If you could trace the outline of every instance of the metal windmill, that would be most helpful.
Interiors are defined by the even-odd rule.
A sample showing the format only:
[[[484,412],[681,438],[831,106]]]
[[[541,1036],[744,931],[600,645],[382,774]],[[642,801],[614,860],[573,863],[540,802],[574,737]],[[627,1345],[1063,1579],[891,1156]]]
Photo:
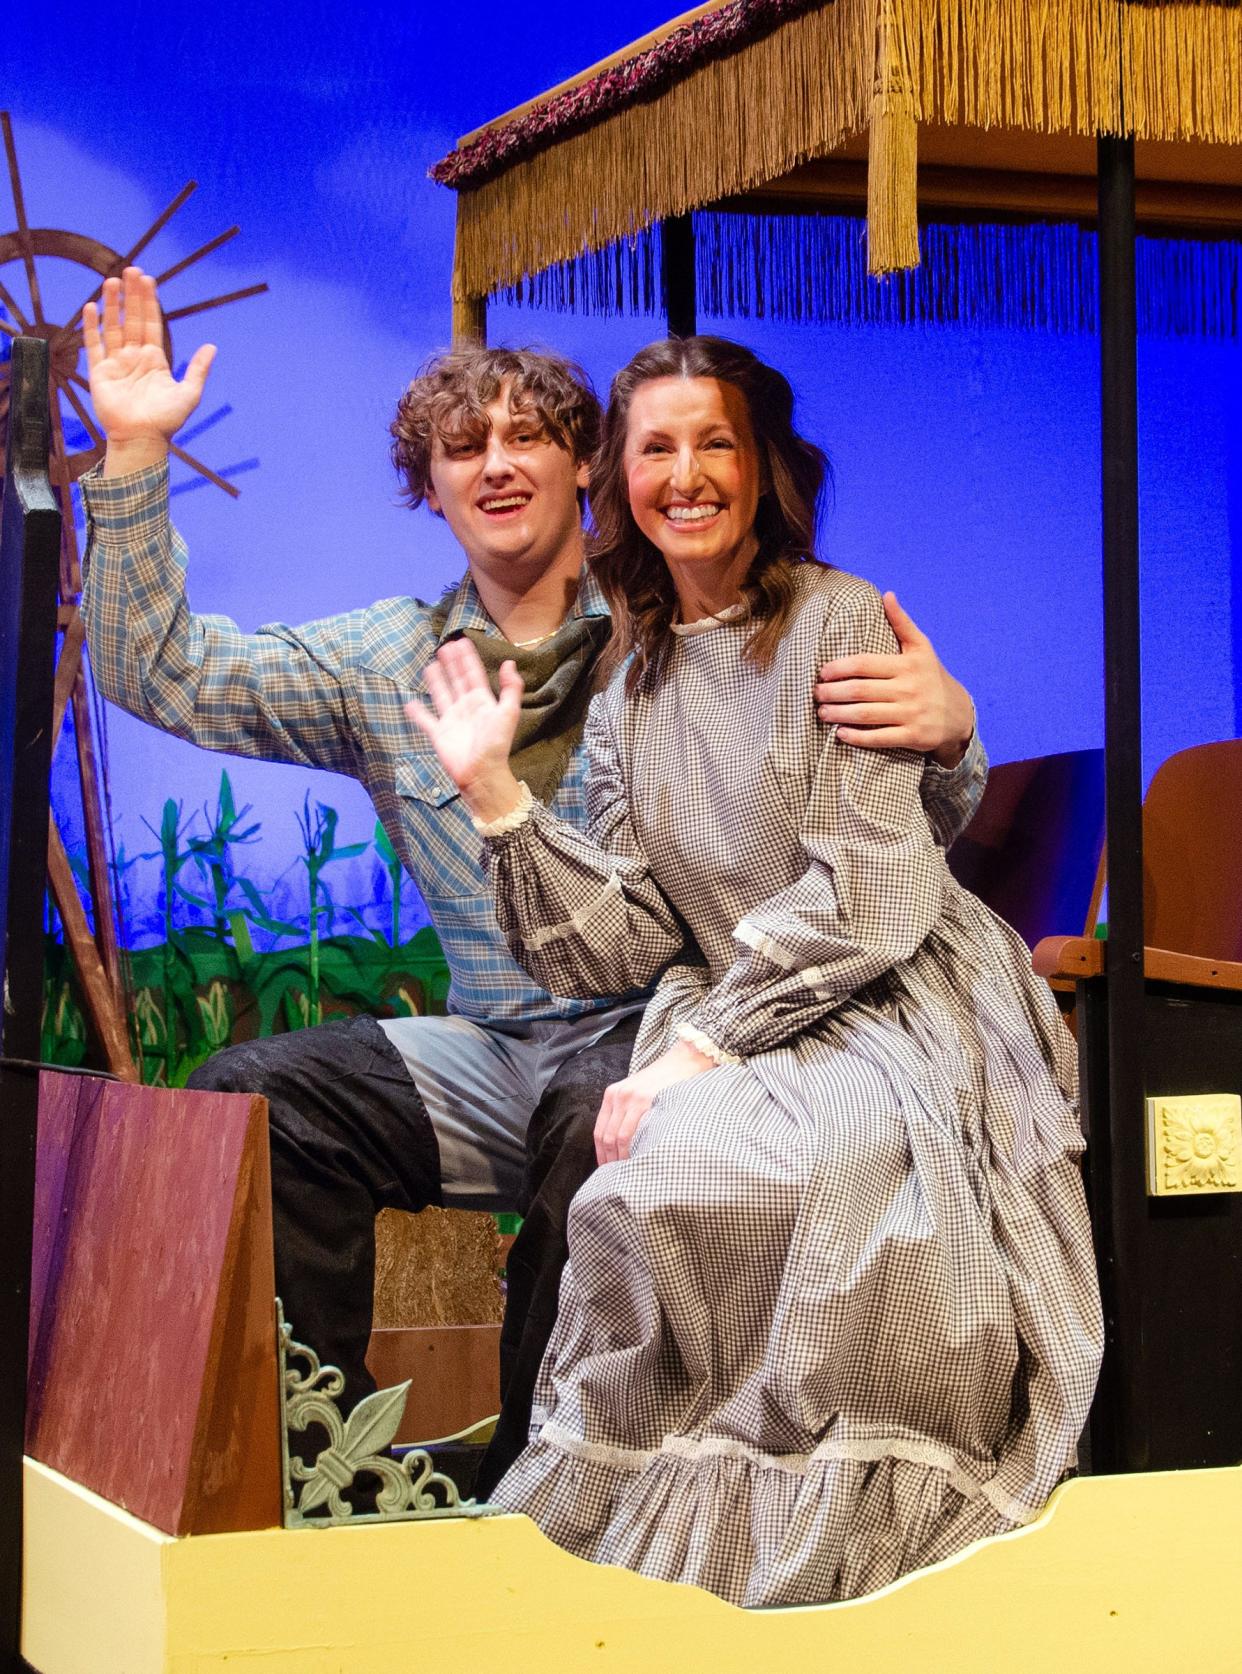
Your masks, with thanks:
[[[63,511],[52,748],[60,735],[67,707],[72,709],[94,924],[93,934],[55,817],[49,820],[48,879],[81,984],[87,1011],[112,1072],[126,1079],[139,1079],[126,1021],[132,1015],[120,942],[108,800],[102,707],[90,679],[80,607],[81,562],[72,504],[72,484],[103,457],[105,441],[89,409],[89,385],[78,369],[82,347],[81,316],[85,303],[100,298],[103,281],[137,260],[193,193],[197,184],[190,181],[127,251],[121,252],[81,233],[29,226],[9,113],[0,113],[16,222],[15,230],[0,234],[0,276],[8,264],[21,263],[29,301],[19,305],[11,287],[0,277],[1,333],[44,338],[48,344],[51,422],[49,472]],[[66,322],[56,323],[46,317],[37,263],[52,258],[83,268],[98,281]],[[169,326],[175,321],[267,291],[261,283],[172,309],[164,315],[166,351],[173,362]],[[161,288],[234,237],[239,230],[234,225],[156,276]],[[199,476],[235,497],[237,487],[175,441],[170,452]],[[9,407],[9,365],[0,361],[0,460]],[[79,426],[87,445],[76,445]],[[76,421],[66,419],[65,403]]]

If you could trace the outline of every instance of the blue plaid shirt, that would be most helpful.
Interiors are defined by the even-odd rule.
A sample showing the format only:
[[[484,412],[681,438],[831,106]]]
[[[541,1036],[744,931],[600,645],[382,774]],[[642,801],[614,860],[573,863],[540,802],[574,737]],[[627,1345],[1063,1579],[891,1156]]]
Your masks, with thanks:
[[[529,1021],[576,1017],[614,1004],[614,1000],[559,998],[538,987],[515,962],[499,928],[481,868],[481,843],[455,787],[404,711],[441,639],[464,627],[498,634],[468,575],[458,587],[439,638],[430,624],[431,607],[413,598],[395,598],[298,627],[275,623],[246,634],[228,617],[192,613],[185,592],[186,548],[169,521],[167,466],[159,465],[119,478],[86,475],[80,484],[88,519],[83,604],[94,676],[105,696],[138,717],[207,749],[342,772],[362,782],[393,845],[422,895],[451,971],[450,1009],[477,1021]],[[962,764],[950,773],[931,766],[923,786],[930,816],[943,842],[962,829],[982,794],[987,764],[976,739]],[[585,826],[584,753],[580,747],[572,756],[549,808],[575,826]],[[585,571],[573,613],[578,616],[605,616],[607,606],[593,577]]]

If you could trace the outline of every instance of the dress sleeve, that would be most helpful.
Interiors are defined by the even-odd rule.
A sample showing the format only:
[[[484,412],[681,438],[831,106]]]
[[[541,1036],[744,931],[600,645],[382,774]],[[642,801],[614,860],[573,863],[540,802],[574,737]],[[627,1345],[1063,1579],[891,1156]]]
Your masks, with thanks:
[[[745,914],[734,930],[738,957],[680,1029],[684,1038],[713,1043],[719,1056],[750,1056],[775,1046],[814,1025],[855,992],[914,954],[940,916],[947,874],[943,855],[935,844],[919,795],[924,758],[907,751],[867,751],[839,743],[835,727],[821,728],[822,739],[799,836],[808,866],[798,879]],[[823,662],[858,652],[891,652],[894,643],[877,593],[860,587],[846,596],[825,625]]]
[[[919,792],[937,844],[947,850],[969,825],[979,807],[987,782],[989,763],[976,726],[961,762],[951,769],[942,767],[931,757],[926,757]]]
[[[593,700],[586,725],[588,823],[585,833],[551,815],[544,803],[533,801],[528,816],[516,828],[484,840],[484,865],[492,888],[498,921],[519,964],[550,993],[576,997],[623,994],[648,987],[684,947],[685,928],[653,878],[633,828],[613,724],[615,692],[611,689]]]
[[[680,1034],[682,1022],[688,1022],[710,990],[710,972],[700,956],[690,954],[665,969],[644,1012],[633,1050],[631,1072],[643,1069],[663,1053]]]
[[[208,749],[348,772],[356,771],[359,756],[343,684],[342,617],[295,628],[277,624],[248,634],[224,616],[194,614],[186,596],[186,551],[169,518],[167,464],[115,478],[86,477],[80,485],[88,515],[83,607],[93,674],[105,696],[141,719]]]

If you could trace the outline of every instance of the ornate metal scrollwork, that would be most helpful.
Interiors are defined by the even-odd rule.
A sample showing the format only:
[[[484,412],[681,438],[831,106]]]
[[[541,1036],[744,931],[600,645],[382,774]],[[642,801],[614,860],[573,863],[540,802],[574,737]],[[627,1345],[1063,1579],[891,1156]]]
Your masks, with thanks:
[[[424,1448],[411,1449],[398,1459],[388,1451],[402,1420],[410,1382],[373,1393],[343,1418],[336,1402],[344,1387],[344,1376],[335,1366],[322,1366],[314,1350],[295,1341],[278,1298],[276,1303],[280,1397],[284,1528],[308,1528],[399,1520],[488,1515],[496,1508],[461,1499],[453,1479],[435,1470],[434,1460]],[[290,1448],[290,1433],[303,1434],[311,1425],[319,1425],[329,1438],[310,1464]],[[306,1370],[299,1370],[291,1361],[304,1362]]]

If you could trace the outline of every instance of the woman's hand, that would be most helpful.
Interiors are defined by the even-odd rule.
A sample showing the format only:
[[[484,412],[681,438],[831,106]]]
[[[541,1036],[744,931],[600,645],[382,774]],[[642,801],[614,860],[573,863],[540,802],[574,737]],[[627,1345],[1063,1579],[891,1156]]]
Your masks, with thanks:
[[[458,639],[441,646],[434,661],[423,672],[435,712],[416,701],[405,706],[407,714],[426,735],[474,816],[483,821],[492,821],[515,809],[521,798],[520,786],[509,768],[509,756],[519,718],[523,683],[512,660],[501,664],[498,697],[494,696],[478,652],[467,639]]]
[[[164,348],[163,323],[154,279],[135,267],[127,267],[121,279],[110,278],[104,281],[102,327],[96,305],[87,302],[83,312],[83,331],[94,410],[108,441],[104,475],[115,475],[159,461],[167,455],[169,441],[199,404],[216,348],[205,344],[195,352],[180,383],[173,377]]]
[[[635,1134],[657,1095],[667,1087],[716,1067],[714,1061],[686,1042],[678,1042],[650,1065],[606,1089],[594,1132],[597,1161],[602,1164],[627,1158]]]
[[[961,761],[974,730],[974,711],[969,692],[941,666],[933,645],[889,592],[884,595],[885,614],[898,639],[901,652],[892,655],[862,654],[842,658],[821,667],[814,694],[820,720],[839,723],[837,735],[842,742],[873,749],[902,748],[933,755],[940,765],[951,768]]]

